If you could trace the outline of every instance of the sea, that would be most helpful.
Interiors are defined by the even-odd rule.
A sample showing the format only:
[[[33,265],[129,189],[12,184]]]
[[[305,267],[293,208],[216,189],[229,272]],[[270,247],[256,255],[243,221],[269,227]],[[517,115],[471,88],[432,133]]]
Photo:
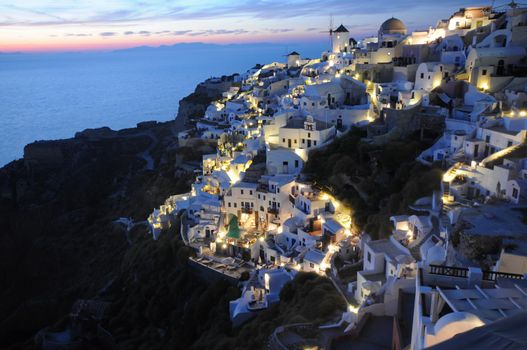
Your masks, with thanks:
[[[277,44],[267,43],[222,45],[193,43],[158,47],[143,47],[107,52],[50,53],[31,54],[21,53],[14,54],[0,53],[0,166],[22,157],[24,145],[39,140],[61,139],[73,137],[76,131],[106,126],[116,130],[135,126],[138,122],[151,120],[166,121],[173,119],[177,113],[179,100],[192,92],[198,83],[210,77],[244,72],[258,63],[264,64],[275,61],[286,62],[286,53],[297,50],[303,57],[318,57],[328,43]]]

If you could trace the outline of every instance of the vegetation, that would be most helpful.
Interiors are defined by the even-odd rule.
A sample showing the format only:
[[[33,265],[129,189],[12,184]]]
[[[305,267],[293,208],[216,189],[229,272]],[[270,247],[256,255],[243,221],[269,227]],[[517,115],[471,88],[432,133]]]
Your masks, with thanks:
[[[301,273],[282,290],[280,302],[267,310],[260,312],[256,318],[236,329],[232,329],[229,317],[229,301],[239,297],[240,292],[238,288],[223,281],[213,283],[199,279],[196,274],[186,263],[186,258],[191,252],[180,242],[176,231],[169,234],[164,233],[159,241],[143,238],[139,239],[125,255],[121,267],[121,273],[113,294],[106,297],[114,300],[108,327],[114,335],[122,349],[231,349],[264,348],[273,330],[280,325],[301,322],[321,323],[329,320],[340,314],[345,308],[344,302],[329,280],[312,273]]]
[[[431,141],[420,141],[417,134],[405,140],[394,141],[382,146],[378,146],[364,142],[365,134],[363,130],[355,128],[323,149],[315,150],[310,153],[309,159],[304,169],[304,173],[310,178],[329,190],[340,200],[351,208],[355,230],[365,230],[375,239],[389,234],[389,216],[410,212],[408,206],[421,197],[430,195],[434,189],[438,189],[442,172],[436,168],[431,169],[415,161],[420,152],[431,145]]]

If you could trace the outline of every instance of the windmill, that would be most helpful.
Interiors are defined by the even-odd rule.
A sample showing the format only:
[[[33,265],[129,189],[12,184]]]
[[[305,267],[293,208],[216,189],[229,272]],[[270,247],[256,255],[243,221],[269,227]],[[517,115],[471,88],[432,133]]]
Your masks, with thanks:
[[[330,15],[329,30],[327,31],[322,31],[319,33],[329,33],[330,41],[330,45],[331,51],[333,48],[333,16],[331,13]]]

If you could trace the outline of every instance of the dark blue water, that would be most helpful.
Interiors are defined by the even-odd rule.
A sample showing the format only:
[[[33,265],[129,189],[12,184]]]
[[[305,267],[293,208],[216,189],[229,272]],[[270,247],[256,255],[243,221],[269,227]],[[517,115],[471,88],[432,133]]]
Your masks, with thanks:
[[[272,44],[230,45],[224,46],[197,44],[188,44],[157,48],[141,48],[114,52],[98,53],[24,54],[0,54],[0,166],[22,156],[24,145],[36,140],[55,139],[72,137],[76,131],[103,126],[118,129],[135,126],[138,122],[148,120],[166,121],[175,117],[180,99],[193,91],[197,83],[209,77],[242,72],[258,63],[277,61],[285,62],[284,54],[293,50],[299,51],[303,56],[316,57],[325,49],[323,44],[284,45]]]

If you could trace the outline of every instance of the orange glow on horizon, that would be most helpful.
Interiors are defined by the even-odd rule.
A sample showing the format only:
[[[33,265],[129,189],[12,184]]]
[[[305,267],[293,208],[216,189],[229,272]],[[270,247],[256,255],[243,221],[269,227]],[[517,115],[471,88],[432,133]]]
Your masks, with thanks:
[[[196,36],[192,37],[188,36],[174,37],[142,37],[138,36],[130,37],[117,36],[113,37],[106,37],[94,36],[78,38],[56,37],[51,37],[47,40],[13,40],[0,42],[0,52],[22,52],[27,53],[50,52],[93,51],[99,51],[131,48],[141,46],[152,46],[173,45],[181,43],[197,43],[197,42],[223,45],[230,44],[256,43],[261,42],[283,43],[296,41],[305,42],[320,41],[324,37],[316,37],[296,34],[282,35],[278,35],[218,35],[213,37],[207,36]]]

